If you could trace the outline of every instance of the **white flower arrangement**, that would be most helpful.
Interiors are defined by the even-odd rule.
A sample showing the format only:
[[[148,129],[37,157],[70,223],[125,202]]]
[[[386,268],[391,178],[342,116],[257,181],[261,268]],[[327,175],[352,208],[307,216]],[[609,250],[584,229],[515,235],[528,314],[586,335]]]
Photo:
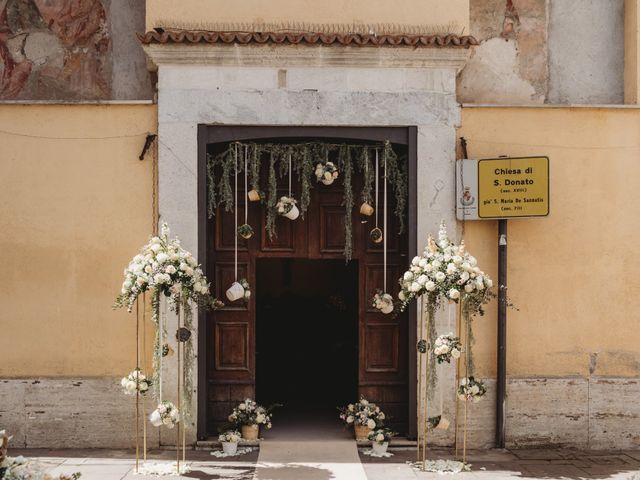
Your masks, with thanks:
[[[290,212],[296,205],[297,201],[292,197],[282,196],[276,204],[276,209],[278,214],[284,216]]]
[[[141,395],[146,395],[153,382],[145,376],[139,369],[134,369],[130,374],[126,376],[121,379],[121,385],[125,394],[130,395],[135,395],[137,390]]]
[[[463,348],[459,338],[455,336],[451,332],[447,334],[439,336],[435,341],[434,355],[439,364],[446,363],[451,363],[452,358],[456,359],[459,358]]]
[[[390,441],[395,435],[395,432],[387,428],[381,428],[371,431],[368,435],[368,439],[373,442],[380,444],[383,444]]]
[[[242,437],[240,433],[241,432],[239,432],[235,430],[227,430],[219,435],[218,440],[219,442],[224,443],[236,443],[240,441]]]
[[[268,429],[272,428],[272,419],[271,408],[268,409],[259,405],[254,401],[250,399],[245,399],[244,401],[236,406],[228,417],[228,421],[236,427],[243,426],[263,425]]]
[[[385,414],[381,411],[380,407],[375,404],[370,402],[363,397],[361,397],[360,401],[354,404],[350,404],[343,408],[339,409],[340,413],[339,418],[344,422],[346,426],[358,425],[365,426],[373,430],[377,427],[382,427],[386,418]]]
[[[470,401],[474,403],[479,402],[486,393],[486,389],[483,382],[480,380],[476,380],[473,376],[469,376],[471,377],[461,379],[460,384],[458,388],[458,397],[463,401]]]
[[[180,421],[180,413],[173,403],[165,400],[161,402],[151,414],[149,418],[152,424],[157,427],[164,425],[171,429]]]
[[[244,278],[239,280],[240,285],[243,287],[244,291],[243,299],[246,301],[249,301],[251,296],[251,288],[249,283],[247,279]]]
[[[409,268],[399,281],[401,288],[399,295],[401,312],[414,299],[423,295],[428,295],[430,303],[436,304],[441,300],[449,300],[457,303],[462,300],[466,308],[470,311],[482,311],[482,305],[488,301],[490,296],[490,289],[493,285],[492,281],[477,265],[477,260],[467,252],[463,241],[460,245],[454,244],[448,237],[446,227],[443,222],[440,226],[437,243],[430,235],[422,256],[414,257]]]
[[[338,170],[335,164],[331,161],[327,161],[323,163],[318,163],[316,166],[315,173],[317,181],[321,182],[325,185],[331,185],[338,176]]]
[[[145,291],[154,290],[168,297],[171,305],[175,305],[181,297],[194,301],[200,306],[218,306],[218,302],[210,297],[210,284],[194,257],[181,246],[179,239],[169,239],[170,230],[164,222],[159,236],[153,236],[150,240],[133,259],[124,271],[124,281],[122,285],[121,293],[116,300],[115,307],[126,307],[130,312],[139,295]]]
[[[392,312],[394,308],[393,298],[390,294],[382,292],[381,290],[378,290],[373,298],[372,305],[378,310],[385,314],[388,314]]]

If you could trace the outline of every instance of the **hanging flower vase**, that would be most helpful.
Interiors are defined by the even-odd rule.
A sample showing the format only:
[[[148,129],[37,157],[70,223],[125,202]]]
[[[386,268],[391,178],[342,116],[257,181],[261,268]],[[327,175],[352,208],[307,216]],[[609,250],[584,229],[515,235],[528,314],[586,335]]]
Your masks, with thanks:
[[[442,417],[441,415],[440,420],[436,426],[436,428],[442,430],[446,430],[449,428],[450,424],[449,420],[443,416]]]
[[[370,233],[370,238],[372,242],[378,244],[382,242],[383,240],[383,234],[381,230],[377,227],[373,228]]]
[[[383,291],[379,291],[374,295],[373,302],[373,306],[377,309],[383,314],[387,314],[391,313],[394,309],[393,298],[390,294],[381,292]]]
[[[259,429],[259,425],[242,425],[241,430],[242,438],[248,441],[255,441],[258,439]]]
[[[360,211],[361,214],[366,216],[370,216],[374,213],[374,209],[369,203],[365,202],[361,204]]]
[[[246,223],[238,227],[238,234],[245,239],[250,239],[253,235],[254,231],[250,225]]]
[[[249,191],[247,195],[249,200],[252,202],[260,201],[261,197],[260,198],[260,194],[257,190],[253,189]]]
[[[379,455],[384,455],[387,451],[389,443],[387,442],[382,443],[374,442],[372,444],[372,449],[374,454]]]
[[[156,427],[162,426],[163,422],[161,416],[158,410],[154,410],[150,415],[149,419],[152,425]]]
[[[331,185],[335,180],[338,176],[338,171],[336,165],[332,162],[328,161],[324,163],[317,163],[315,173],[317,180],[325,185]]]
[[[294,220],[298,218],[300,212],[296,205],[296,200],[292,197],[284,196],[279,199],[276,205],[276,209],[278,214],[287,218],[291,220]]]
[[[245,291],[242,285],[236,280],[226,292],[226,297],[227,295],[228,300],[232,302],[240,299],[244,297]]]

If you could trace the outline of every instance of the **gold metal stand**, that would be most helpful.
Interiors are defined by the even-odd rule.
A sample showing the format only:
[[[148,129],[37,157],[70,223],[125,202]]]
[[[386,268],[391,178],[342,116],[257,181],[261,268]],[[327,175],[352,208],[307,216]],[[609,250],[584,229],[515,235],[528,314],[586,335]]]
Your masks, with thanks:
[[[146,340],[147,339],[146,332],[146,292],[143,292],[143,306],[142,317],[143,333],[142,337],[143,353],[143,360],[144,370],[148,376],[149,372],[147,365]],[[142,397],[142,407],[143,413],[142,417],[143,431],[143,460],[146,464],[147,456],[147,420],[146,405],[145,398],[147,391]]]
[[[139,402],[140,398],[139,383],[140,360],[139,343],[139,301],[136,297],[136,394],[135,398],[136,406],[136,417],[135,432],[136,454],[135,470],[137,474],[139,470]]]
[[[457,460],[459,457],[459,444],[458,440],[459,424],[459,399],[457,391],[459,385],[460,379],[460,371],[461,355],[456,361],[456,369],[455,392],[455,430],[454,434],[455,452],[455,459]],[[459,337],[462,337],[461,316],[461,302],[459,302],[456,311],[456,330]],[[465,353],[466,356],[466,350]]]
[[[421,430],[422,424],[421,420],[422,402],[422,388],[423,384],[422,375],[423,372],[422,367],[422,354],[419,350],[417,353],[418,365],[418,377],[417,400],[418,409],[417,410],[417,456],[416,461],[420,462],[421,457],[422,439]],[[421,297],[420,304],[420,314],[419,337],[419,341],[423,341],[423,334],[424,330],[423,326],[424,322],[424,316],[423,301]]]
[[[182,416],[181,395],[181,375],[182,343],[178,337],[177,339],[177,408],[180,416]],[[180,475],[180,434],[183,418],[179,418],[176,433],[177,474]],[[178,304],[177,310],[178,318],[178,331],[181,326],[181,310],[179,302]]]

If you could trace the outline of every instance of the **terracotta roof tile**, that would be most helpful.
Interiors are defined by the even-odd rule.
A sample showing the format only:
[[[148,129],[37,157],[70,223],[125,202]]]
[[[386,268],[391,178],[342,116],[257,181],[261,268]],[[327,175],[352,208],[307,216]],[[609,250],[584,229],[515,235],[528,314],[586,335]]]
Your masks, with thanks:
[[[460,47],[467,48],[474,45],[478,45],[478,41],[472,36],[444,35],[427,35],[391,34],[379,35],[351,33],[353,34],[296,32],[289,31],[281,32],[242,32],[175,30],[169,31],[150,31],[144,34],[137,34],[142,44],[197,44],[201,43],[218,44],[287,44],[365,46],[449,47]]]

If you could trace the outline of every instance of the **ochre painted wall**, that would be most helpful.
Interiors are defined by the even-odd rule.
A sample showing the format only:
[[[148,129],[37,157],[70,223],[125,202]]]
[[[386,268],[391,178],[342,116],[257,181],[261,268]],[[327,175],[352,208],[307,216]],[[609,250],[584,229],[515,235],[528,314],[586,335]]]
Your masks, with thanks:
[[[590,108],[463,108],[461,135],[468,140],[469,157],[545,155],[550,156],[551,212],[549,218],[510,220],[508,227],[508,294],[518,310],[508,310],[508,375],[513,377],[587,375],[640,376],[640,330],[638,326],[638,304],[636,295],[640,287],[637,238],[640,233],[640,216],[637,211],[640,198],[640,109]],[[467,243],[487,271],[497,278],[497,221],[467,221],[465,227]],[[486,316],[475,320],[477,362],[481,376],[495,376],[496,315],[495,301]]]
[[[154,0],[147,2],[146,12],[147,20],[147,31],[157,26],[182,26],[188,28],[211,28],[208,24],[225,22],[256,23],[289,22],[307,22],[317,24],[381,24],[425,25],[430,30],[452,30],[448,26],[455,25],[453,33],[468,32],[469,18],[469,0],[407,0],[401,3],[384,0],[328,0],[324,1],[312,0],[247,0],[239,1],[217,0]]]
[[[0,315],[0,377],[77,376],[121,375],[135,367],[135,316],[111,308],[122,281],[122,272],[129,260],[146,240],[152,228],[152,150],[144,161],[138,160],[147,132],[156,132],[157,115],[155,105],[39,105],[5,105],[0,105],[0,254],[3,272],[0,282],[4,301]],[[54,139],[9,135],[6,131]],[[81,139],[98,136],[105,139]]]

